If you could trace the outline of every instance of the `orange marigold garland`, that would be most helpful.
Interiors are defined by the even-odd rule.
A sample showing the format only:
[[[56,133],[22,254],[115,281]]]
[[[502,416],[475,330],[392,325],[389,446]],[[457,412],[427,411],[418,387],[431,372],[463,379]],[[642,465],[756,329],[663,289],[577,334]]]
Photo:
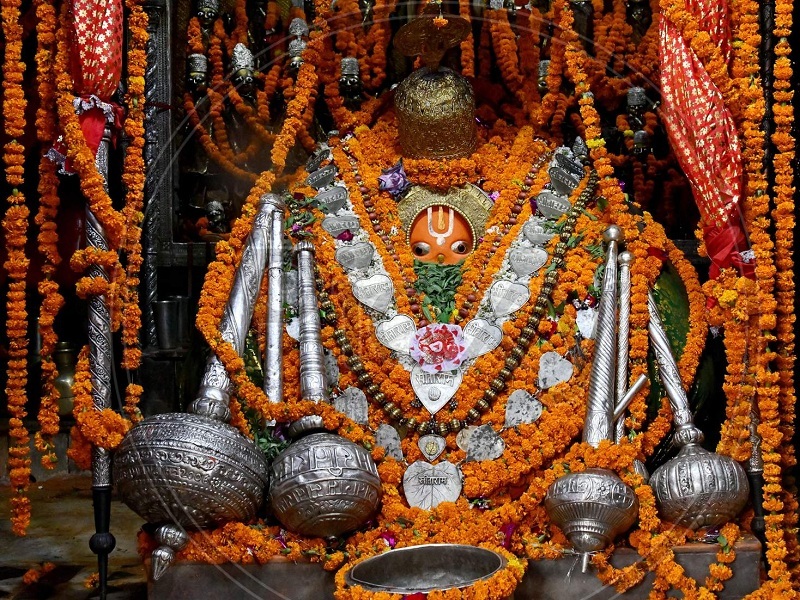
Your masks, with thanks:
[[[9,414],[9,451],[8,470],[13,492],[11,503],[12,531],[18,535],[24,535],[30,520],[30,501],[26,494],[30,479],[29,436],[23,420],[26,416],[27,350],[26,279],[29,263],[25,250],[29,213],[21,190],[24,184],[23,169],[25,148],[17,140],[24,135],[26,101],[22,86],[25,65],[21,60],[22,42],[22,30],[19,0],[4,0],[2,10],[2,29],[5,45],[2,69],[3,77],[3,127],[10,140],[4,147],[3,157],[6,181],[12,190],[3,222],[7,259],[4,265],[9,279],[6,303],[7,311],[6,329],[9,347],[8,353],[6,395]]]
[[[38,285],[38,290],[42,299],[38,321],[41,344],[40,352],[42,377],[41,400],[38,416],[40,429],[34,436],[36,448],[42,454],[41,465],[48,469],[54,468],[57,461],[52,439],[59,431],[58,393],[53,384],[56,374],[56,367],[52,354],[58,339],[53,327],[54,321],[64,302],[59,290],[59,284],[52,279],[61,260],[58,251],[58,234],[56,224],[59,205],[57,167],[43,152],[39,166],[39,180],[37,190],[39,194],[39,208],[34,221],[39,228],[37,239],[42,260],[42,278]],[[55,51],[56,11],[52,2],[41,0],[36,5],[38,46],[36,57],[39,104],[36,116],[36,126],[37,138],[43,148],[50,144],[55,137],[56,116],[55,111],[55,75],[52,67]]]

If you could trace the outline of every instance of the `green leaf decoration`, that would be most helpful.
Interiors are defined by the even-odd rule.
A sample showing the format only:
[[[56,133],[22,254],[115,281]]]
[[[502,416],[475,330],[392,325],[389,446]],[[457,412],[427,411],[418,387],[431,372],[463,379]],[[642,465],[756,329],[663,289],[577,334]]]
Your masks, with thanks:
[[[414,270],[417,276],[415,288],[420,295],[425,297],[422,301],[423,311],[427,319],[431,322],[439,321],[444,323],[449,322],[450,316],[455,308],[455,293],[462,280],[462,270],[463,262],[453,265],[443,265],[414,260]],[[433,315],[428,309],[429,304],[433,309]]]

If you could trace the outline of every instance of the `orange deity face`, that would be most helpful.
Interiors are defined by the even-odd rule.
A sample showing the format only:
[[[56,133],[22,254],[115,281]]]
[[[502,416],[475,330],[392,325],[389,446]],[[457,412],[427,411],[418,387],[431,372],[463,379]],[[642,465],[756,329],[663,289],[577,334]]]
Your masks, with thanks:
[[[474,249],[474,239],[468,222],[462,215],[453,209],[445,206],[437,205],[426,209],[419,213],[413,221],[409,235],[410,246],[415,258],[424,262],[434,262],[447,265],[458,264]]]

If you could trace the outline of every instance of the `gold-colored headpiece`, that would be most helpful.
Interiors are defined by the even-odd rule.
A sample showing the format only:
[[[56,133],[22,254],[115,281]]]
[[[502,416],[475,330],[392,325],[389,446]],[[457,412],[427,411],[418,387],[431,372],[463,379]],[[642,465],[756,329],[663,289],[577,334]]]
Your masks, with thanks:
[[[469,34],[470,24],[465,20],[453,15],[442,15],[436,3],[430,3],[419,17],[402,27],[395,36],[394,47],[407,56],[421,55],[425,66],[411,74],[397,87],[395,95],[395,106],[398,117],[399,139],[403,155],[410,158],[449,159],[467,156],[474,151],[477,139],[477,129],[474,117],[475,101],[472,87],[465,78],[449,69],[440,67],[439,63],[447,50],[457,45]]]
[[[422,186],[413,187],[405,197],[398,203],[398,215],[407,236],[410,235],[411,227],[416,217],[423,211],[431,207],[440,206],[451,208],[463,216],[469,224],[473,239],[473,247],[477,246],[480,238],[484,235],[487,220],[491,209],[493,205],[492,201],[486,193],[475,185],[468,184],[460,188],[452,188],[443,193]]]

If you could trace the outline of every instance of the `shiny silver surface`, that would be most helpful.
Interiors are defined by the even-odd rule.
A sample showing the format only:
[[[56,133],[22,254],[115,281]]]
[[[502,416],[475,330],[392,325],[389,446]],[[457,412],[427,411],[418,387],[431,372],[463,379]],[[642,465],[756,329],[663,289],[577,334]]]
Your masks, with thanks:
[[[304,240],[295,245],[297,258],[300,331],[299,336],[300,368],[300,391],[302,400],[328,401],[329,398],[325,374],[324,351],[321,339],[321,322],[316,291],[316,280],[314,264],[314,247],[311,242]]]
[[[649,334],[656,355],[663,384],[670,401],[674,417],[675,430],[673,443],[681,448],[677,456],[654,471],[650,480],[661,515],[665,520],[695,529],[700,527],[722,525],[735,517],[745,507],[749,494],[749,486],[744,469],[732,458],[707,451],[700,446],[704,435],[694,424],[687,397],[652,292],[648,299],[648,309],[650,313]]]
[[[409,595],[416,593],[426,593],[467,587],[481,580],[489,578],[504,568],[507,562],[505,557],[488,549],[464,545],[450,544],[428,544],[391,550],[368,559],[354,566],[345,576],[345,582],[349,585],[358,585],[370,591]]]
[[[611,470],[591,468],[579,473],[570,473],[559,478],[548,488],[545,498],[545,507],[550,518],[562,531],[576,550],[583,553],[601,550],[613,541],[615,537],[630,528],[638,517],[638,499],[632,488],[627,485]]]
[[[283,247],[284,218],[282,210],[275,210],[272,214],[270,226],[270,240],[267,270],[268,282],[266,338],[266,354],[264,364],[264,391],[271,402],[281,402],[283,398],[283,375],[282,354],[284,311],[283,303],[284,293]]]
[[[286,528],[297,533],[314,537],[334,537],[358,528],[374,514],[380,504],[381,484],[377,469],[369,453],[362,447],[332,433],[311,433],[292,444],[275,458],[271,468],[271,483],[269,498],[273,513]]]
[[[253,442],[243,436],[233,427],[217,420],[197,415],[170,413],[149,417],[132,428],[115,453],[114,464],[117,491],[122,501],[149,523],[176,523],[187,529],[203,528],[233,520],[246,522],[252,519],[262,502],[264,490],[268,482],[268,464],[264,455]]]
[[[620,253],[618,258],[619,268],[619,299],[617,345],[616,372],[616,401],[618,405],[626,394],[628,383],[629,337],[630,327],[631,295],[631,283],[630,266],[633,260],[633,254],[627,251]],[[619,442],[625,435],[625,420],[615,417],[615,441]]]
[[[158,580],[164,573],[174,559],[176,553],[185,547],[189,541],[189,537],[183,529],[171,524],[159,526],[154,535],[156,540],[160,545],[152,552],[152,576],[154,580]]]
[[[277,211],[283,211],[283,201],[275,194],[265,194],[261,199],[251,232],[246,241],[239,267],[237,268],[231,291],[220,322],[220,333],[222,338],[231,344],[238,354],[242,354],[254,307],[266,266],[272,215]],[[227,421],[230,417],[228,407],[231,383],[225,368],[214,353],[207,361],[205,372],[201,381],[197,396],[188,410],[196,414]]]
[[[105,295],[91,295],[88,302],[88,321],[89,367],[92,389],[93,409],[100,411],[110,407],[113,363],[111,324],[110,314]],[[110,458],[108,452],[94,447],[92,455],[92,478],[94,487],[106,487],[111,485]],[[92,211],[87,207],[86,238],[87,247],[105,251],[109,250],[108,244],[104,229]],[[108,189],[107,181],[110,138],[110,129],[106,126],[97,151],[95,163],[98,171],[103,178],[104,188]],[[93,264],[87,269],[87,277],[109,280],[108,274],[103,267]]]
[[[606,260],[595,335],[595,347],[590,376],[587,411],[583,433],[583,441],[597,447],[602,440],[613,438],[612,419],[615,404],[616,344],[617,280],[617,253],[618,245],[622,240],[622,232],[618,226],[610,225],[603,234],[607,245]]]

